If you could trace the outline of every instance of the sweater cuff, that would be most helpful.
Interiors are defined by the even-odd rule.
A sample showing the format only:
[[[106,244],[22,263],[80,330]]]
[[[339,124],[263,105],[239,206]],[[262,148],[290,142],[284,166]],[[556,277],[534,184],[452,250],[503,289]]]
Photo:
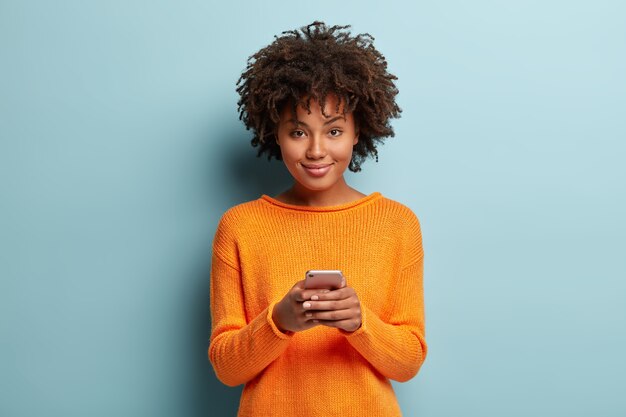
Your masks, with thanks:
[[[393,327],[384,322],[373,312],[362,305],[361,311],[362,317],[362,324],[360,328],[353,332],[347,332],[339,328],[339,330],[354,347],[358,346],[364,348],[374,343],[380,343],[380,348],[385,351],[391,352],[397,349],[393,340],[393,333],[390,333],[389,327]],[[411,338],[411,343],[419,345],[419,341],[415,338]],[[415,350],[418,346],[411,346]]]
[[[266,320],[275,335],[282,339],[288,339],[292,337],[295,332],[286,331],[288,332],[284,333],[278,328],[273,320],[272,316],[275,304],[278,302],[274,301],[269,305],[267,309]]]

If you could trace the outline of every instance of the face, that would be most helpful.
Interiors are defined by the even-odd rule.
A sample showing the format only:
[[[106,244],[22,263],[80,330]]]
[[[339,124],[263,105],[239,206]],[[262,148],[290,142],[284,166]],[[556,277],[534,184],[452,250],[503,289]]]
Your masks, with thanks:
[[[339,192],[347,187],[343,175],[351,160],[353,147],[358,141],[358,136],[352,112],[342,115],[343,107],[343,102],[337,112],[335,111],[338,98],[333,95],[329,95],[326,100],[324,111],[329,117],[323,116],[319,102],[310,100],[311,115],[301,106],[297,107],[297,122],[293,117],[291,106],[285,106],[280,116],[277,133],[277,142],[280,147],[283,161],[296,182],[295,186],[302,192],[309,192],[332,191]]]

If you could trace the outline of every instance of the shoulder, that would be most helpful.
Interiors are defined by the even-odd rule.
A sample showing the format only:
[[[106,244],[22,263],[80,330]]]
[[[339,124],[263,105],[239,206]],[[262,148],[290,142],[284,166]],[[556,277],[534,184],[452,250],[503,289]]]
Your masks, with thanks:
[[[220,219],[220,224],[224,223],[227,224],[244,221],[252,217],[258,216],[259,209],[261,208],[261,204],[259,199],[255,199],[257,200],[246,201],[233,206],[226,210],[222,215]]]
[[[406,226],[410,226],[419,228],[419,218],[411,208],[407,205],[384,196],[380,200],[380,205],[393,221]]]
[[[393,213],[390,220],[398,227],[393,227],[401,240],[403,248],[400,257],[403,267],[414,263],[423,258],[423,252],[421,226],[418,218],[414,211],[407,205],[391,199],[384,197],[384,201],[380,202],[389,208],[389,213]]]
[[[224,211],[219,220],[217,227],[217,233],[235,239],[243,234],[247,234],[252,230],[256,230],[259,228],[271,223],[271,214],[264,206],[261,199],[257,199],[237,204]]]
[[[232,266],[236,264],[237,254],[237,248],[241,241],[245,241],[246,235],[252,224],[256,221],[257,217],[253,214],[257,211],[258,201],[253,200],[238,204],[226,210],[221,216],[217,225],[213,241],[213,249],[215,253],[225,259],[230,261]]]

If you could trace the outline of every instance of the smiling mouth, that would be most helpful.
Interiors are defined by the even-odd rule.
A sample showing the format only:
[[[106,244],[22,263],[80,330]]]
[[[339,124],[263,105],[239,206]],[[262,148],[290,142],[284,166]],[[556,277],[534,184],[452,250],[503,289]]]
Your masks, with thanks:
[[[317,168],[314,166],[309,166],[302,164],[306,172],[310,175],[314,177],[320,177],[325,175],[330,169],[332,165],[332,164],[318,166]]]

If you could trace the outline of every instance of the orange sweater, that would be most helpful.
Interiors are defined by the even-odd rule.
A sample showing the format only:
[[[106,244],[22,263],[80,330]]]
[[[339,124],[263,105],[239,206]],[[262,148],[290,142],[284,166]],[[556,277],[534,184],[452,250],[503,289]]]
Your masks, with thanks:
[[[266,195],[231,208],[221,218],[214,238],[211,274],[211,304],[212,326],[208,355],[218,378],[230,387],[245,383],[240,403],[238,417],[338,416],[383,417],[402,416],[390,380],[406,381],[416,375],[426,356],[423,293],[423,253],[418,219],[408,207],[375,192],[356,201],[336,206],[314,207],[290,205]],[[321,325],[305,331],[287,334],[281,332],[271,318],[273,307],[309,269],[338,269],[343,271],[347,284],[355,289],[361,303],[362,326],[353,333]]]

